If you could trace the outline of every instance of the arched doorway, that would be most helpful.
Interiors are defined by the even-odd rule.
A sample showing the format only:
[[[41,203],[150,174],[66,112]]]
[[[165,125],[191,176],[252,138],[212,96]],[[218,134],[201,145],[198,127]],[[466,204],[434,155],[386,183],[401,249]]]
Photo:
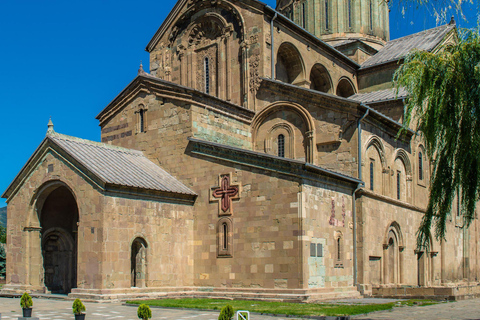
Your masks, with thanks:
[[[49,193],[44,202],[39,213],[39,217],[41,228],[42,250],[44,273],[44,283],[48,290],[53,293],[66,294],[70,293],[72,288],[76,288],[77,274],[77,234],[79,217],[77,203],[71,191],[66,186],[59,186]]]
[[[131,253],[131,286],[134,287],[142,288],[146,287],[147,263],[146,264],[147,256],[147,244],[145,240],[141,238],[137,238],[132,242]]]
[[[393,284],[397,285],[403,283],[403,274],[402,276],[403,268],[403,253],[404,247],[403,242],[403,238],[399,224],[396,222],[392,222],[387,229],[383,246],[384,250],[384,271],[383,284]]]

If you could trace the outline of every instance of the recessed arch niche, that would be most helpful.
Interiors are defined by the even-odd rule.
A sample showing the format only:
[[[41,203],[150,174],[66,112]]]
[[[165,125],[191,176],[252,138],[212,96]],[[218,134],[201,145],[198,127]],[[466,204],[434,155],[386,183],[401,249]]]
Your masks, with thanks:
[[[277,54],[276,67],[276,79],[283,82],[294,84],[305,80],[304,63],[300,53],[296,47],[290,43],[286,42],[282,43],[278,50]]]
[[[310,74],[310,89],[326,93],[332,93],[332,89],[333,87],[331,77],[327,69],[322,64],[316,63],[312,68]]]

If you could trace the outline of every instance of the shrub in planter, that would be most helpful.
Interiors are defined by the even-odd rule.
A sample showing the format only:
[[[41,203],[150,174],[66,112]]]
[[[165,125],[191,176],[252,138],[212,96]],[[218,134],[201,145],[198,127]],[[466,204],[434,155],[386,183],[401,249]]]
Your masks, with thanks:
[[[220,314],[218,320],[230,320],[234,315],[234,311],[231,305],[227,305],[221,309]]]
[[[144,304],[142,304],[138,307],[137,311],[137,315],[139,319],[147,320],[151,318],[152,318],[152,314],[151,310],[148,305]]]
[[[20,300],[20,304],[22,308],[23,312],[23,317],[31,317],[32,311],[33,302],[31,297],[26,291],[22,296]]]
[[[80,299],[76,299],[73,303],[72,307],[74,315],[76,320],[81,320],[85,319],[85,314],[82,313],[86,310],[86,308],[83,304]]]

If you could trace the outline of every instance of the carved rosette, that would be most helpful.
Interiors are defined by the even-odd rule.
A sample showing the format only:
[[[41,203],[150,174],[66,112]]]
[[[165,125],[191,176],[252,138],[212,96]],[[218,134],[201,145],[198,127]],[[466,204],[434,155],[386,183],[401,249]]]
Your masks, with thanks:
[[[255,55],[250,59],[249,63],[250,77],[250,91],[253,93],[257,91],[259,89],[261,81],[260,80],[259,71],[260,57],[259,55]]]

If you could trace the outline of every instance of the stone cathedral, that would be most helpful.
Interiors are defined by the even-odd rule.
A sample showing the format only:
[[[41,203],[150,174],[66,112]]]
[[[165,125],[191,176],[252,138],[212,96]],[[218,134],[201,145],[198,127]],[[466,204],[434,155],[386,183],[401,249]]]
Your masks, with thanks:
[[[430,167],[420,136],[408,129],[401,132],[406,92],[392,89],[392,75],[412,48],[435,52],[458,40],[455,22],[390,41],[387,3],[380,0],[278,0],[276,10],[256,0],[179,0],[146,47],[150,55],[149,72],[140,67],[138,74],[97,116],[101,130],[101,143],[57,133],[50,121],[46,137],[2,196],[8,201],[7,283],[1,292],[50,292],[97,300],[121,300],[129,298],[192,296],[312,301],[346,297],[426,297],[455,300],[480,294],[479,222],[476,218],[468,230],[463,223],[460,208],[454,206],[448,222],[447,241],[438,242],[432,237],[428,246],[416,247],[416,233],[427,205]]]

